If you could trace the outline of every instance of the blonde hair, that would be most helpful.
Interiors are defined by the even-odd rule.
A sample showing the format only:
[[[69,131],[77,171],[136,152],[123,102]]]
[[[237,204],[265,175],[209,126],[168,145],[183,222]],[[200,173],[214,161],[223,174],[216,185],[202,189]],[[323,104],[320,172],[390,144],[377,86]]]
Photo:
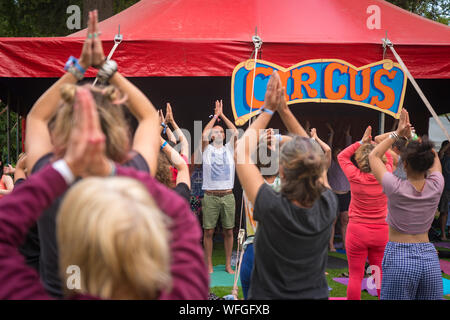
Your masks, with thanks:
[[[376,146],[370,143],[364,143],[356,150],[355,155],[355,160],[361,172],[370,173],[371,171],[369,160],[369,155],[371,152],[375,147]],[[384,164],[388,161],[385,155],[383,155],[382,160]]]
[[[113,86],[103,87],[93,87],[89,85],[83,86],[89,89],[96,105],[100,120],[101,128],[106,137],[106,155],[111,159],[122,164],[127,159],[127,155],[130,148],[130,135],[128,126],[124,115],[123,104],[126,100],[126,96],[122,96],[119,90]],[[60,92],[62,100],[62,104],[53,117],[49,122],[49,130],[51,131],[52,141],[55,147],[55,154],[58,159],[64,155],[70,136],[73,126],[73,106],[75,101],[76,85],[66,84],[61,87]]]
[[[82,293],[96,296],[105,299],[156,299],[162,289],[169,290],[171,286],[170,265],[170,238],[168,227],[169,220],[158,208],[144,186],[136,180],[123,177],[110,177],[108,178],[87,178],[74,185],[67,193],[60,207],[57,218],[57,239],[59,251],[60,276],[64,281],[63,286],[66,294]],[[67,278],[66,269],[72,265],[79,266],[81,275],[80,279],[81,289],[69,291],[66,287]]]

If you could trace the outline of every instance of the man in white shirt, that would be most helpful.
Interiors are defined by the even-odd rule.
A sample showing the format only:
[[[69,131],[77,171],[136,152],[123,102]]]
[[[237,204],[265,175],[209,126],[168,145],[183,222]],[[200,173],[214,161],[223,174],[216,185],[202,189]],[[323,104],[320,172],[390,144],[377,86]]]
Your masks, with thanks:
[[[226,258],[226,272],[234,274],[231,264],[231,257],[233,245],[233,230],[235,223],[235,201],[233,193],[235,171],[234,154],[234,149],[238,134],[236,127],[233,124],[223,113],[223,106],[222,101],[216,101],[215,112],[214,116],[205,127],[202,134],[203,184],[202,188],[205,192],[202,202],[204,236],[203,241],[206,260],[210,273],[213,273],[212,259],[213,239],[215,228],[220,215],[224,237],[224,243]],[[229,129],[232,130],[232,135],[228,143],[224,144],[226,140],[224,130],[221,126],[215,125],[216,121],[220,117]]]

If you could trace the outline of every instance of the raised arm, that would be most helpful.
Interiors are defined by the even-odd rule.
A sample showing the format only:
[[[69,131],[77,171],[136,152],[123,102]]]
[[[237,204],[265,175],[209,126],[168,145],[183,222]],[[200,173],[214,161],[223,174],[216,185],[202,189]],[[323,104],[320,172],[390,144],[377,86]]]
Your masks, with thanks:
[[[377,180],[381,185],[382,179],[384,175],[388,170],[382,160],[382,157],[388,150],[397,139],[401,137],[406,137],[411,130],[411,125],[409,122],[409,117],[406,109],[402,109],[401,115],[397,130],[393,133],[390,133],[388,137],[381,141],[369,155],[369,161],[371,170]]]
[[[280,106],[278,110],[278,112],[281,118],[289,133],[309,138],[309,135],[308,135],[306,130],[305,130],[297,119],[293,114],[289,108],[285,100],[286,99],[283,99]]]
[[[429,170],[430,173],[437,172],[442,172],[442,167],[441,162],[439,158],[438,154],[433,148],[432,150],[434,154],[435,155],[433,164],[431,168]]]
[[[220,102],[216,99],[215,106],[215,110],[214,115],[205,127],[202,133],[202,151],[206,148],[209,143],[210,138],[211,134],[211,130],[219,117],[221,112],[220,107]]]
[[[326,125],[329,131],[329,135],[327,144],[331,147],[332,145],[333,147],[334,134],[335,134],[334,130],[330,124],[330,123],[327,122]]]
[[[178,138],[179,139],[181,148],[180,153],[180,154],[184,155],[189,161],[189,144],[185,136],[182,131],[177,124],[174,118],[172,109],[170,103],[167,103],[166,108],[166,117],[165,119],[167,124],[171,124],[174,129],[174,133]]]
[[[175,145],[177,141],[176,137],[175,136],[172,131],[168,125],[167,118],[167,114],[165,118],[162,110],[158,110],[159,121],[161,125],[160,128],[160,135],[163,134],[165,134],[170,142],[171,142]]]
[[[233,122],[228,119],[223,112],[223,102],[224,101],[220,100],[220,113],[219,115],[220,117],[224,122],[228,129],[232,131],[232,135],[230,139],[231,142],[232,140],[234,144],[236,143],[237,139],[239,133]]]
[[[264,110],[250,126],[245,132],[243,136],[237,141],[235,150],[236,166],[236,170],[241,184],[249,200],[253,204],[255,204],[256,197],[259,189],[264,182],[264,180],[256,165],[251,160],[251,156],[256,149],[259,139],[259,131],[266,128],[273,114],[280,106],[284,100],[284,96],[279,75],[276,71],[275,71],[270,78],[267,87],[265,98]]]
[[[174,149],[169,145],[166,142],[162,137],[160,140],[162,150],[167,156],[170,161],[178,171],[177,175],[176,184],[185,183],[190,189],[190,177],[188,165],[181,155]]]
[[[158,113],[153,105],[141,91],[128,80],[119,73],[117,71],[110,80],[111,84],[117,87],[120,91],[128,96],[128,107],[133,114],[137,119],[139,123],[134,136],[132,144],[132,149],[140,153],[144,158],[149,166],[151,175],[154,176],[157,169],[157,157],[159,150],[160,125],[159,120]]]
[[[14,184],[17,180],[22,179],[26,179],[26,158],[27,156],[24,152],[21,157],[18,159],[14,173]]]
[[[50,87],[35,103],[27,116],[26,137],[27,163],[27,167],[31,171],[34,165],[39,158],[53,150],[53,146],[51,142],[50,134],[48,128],[48,123],[52,116],[56,113],[61,99],[60,94],[61,87],[66,84],[77,84],[77,79],[71,72],[66,72],[63,76]],[[86,71],[90,66],[99,65],[104,58],[103,50],[101,47],[101,43],[98,37],[92,37],[92,34],[98,33],[98,28],[97,24],[98,18],[97,10],[89,12],[88,28],[86,38],[84,42],[80,58],[78,62],[81,67]],[[98,42],[100,42],[100,46],[94,46],[94,39]]]
[[[327,169],[330,167],[331,163],[331,149],[329,145],[328,145],[324,142],[318,137],[317,132],[315,128],[312,128],[311,131],[311,137],[317,141],[320,146],[325,154],[325,156],[327,163]]]
[[[371,143],[371,126],[368,126],[365,131],[363,137],[360,141],[356,142],[349,146],[339,153],[338,157],[337,157],[339,164],[347,178],[347,179],[351,179],[357,175],[361,171],[352,163],[351,158],[356,151],[361,145],[363,143]]]
[[[388,132],[380,135],[375,136],[374,141],[378,144],[379,144],[386,139],[390,137],[388,136],[393,132],[395,131],[390,131],[392,132]]]

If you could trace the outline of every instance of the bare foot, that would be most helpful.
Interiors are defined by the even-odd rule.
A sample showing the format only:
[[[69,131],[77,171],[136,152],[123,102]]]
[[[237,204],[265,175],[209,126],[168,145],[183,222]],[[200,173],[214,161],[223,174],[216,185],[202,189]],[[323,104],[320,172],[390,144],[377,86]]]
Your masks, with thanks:
[[[235,274],[235,271],[230,267],[226,267],[226,272],[230,274]]]
[[[213,267],[211,266],[209,266],[208,270],[209,268],[209,272],[210,274],[213,273]]]

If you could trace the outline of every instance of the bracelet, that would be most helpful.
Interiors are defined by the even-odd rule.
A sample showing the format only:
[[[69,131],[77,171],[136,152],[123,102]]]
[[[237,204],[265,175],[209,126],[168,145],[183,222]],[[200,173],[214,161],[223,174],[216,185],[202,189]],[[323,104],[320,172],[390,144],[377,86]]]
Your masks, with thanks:
[[[167,145],[167,141],[164,141],[164,142],[161,146],[160,150],[164,150],[162,149]]]
[[[76,58],[72,56],[70,56],[65,65],[64,70],[69,72],[70,73],[79,81],[81,81],[84,77],[86,70],[81,66]]]
[[[269,115],[273,115],[274,113],[272,110],[264,108],[265,107],[261,107],[260,109],[260,113],[265,112],[269,114]]]
[[[399,135],[394,131],[389,134],[389,138],[392,138],[396,140],[399,140],[400,136],[399,138]]]
[[[117,63],[113,60],[107,60],[101,67],[99,70],[97,74],[97,78],[98,78],[100,82],[104,84],[108,82],[117,71],[118,70]]]
[[[163,134],[165,134],[166,133],[167,125],[163,122],[162,121],[161,125],[163,128]]]

